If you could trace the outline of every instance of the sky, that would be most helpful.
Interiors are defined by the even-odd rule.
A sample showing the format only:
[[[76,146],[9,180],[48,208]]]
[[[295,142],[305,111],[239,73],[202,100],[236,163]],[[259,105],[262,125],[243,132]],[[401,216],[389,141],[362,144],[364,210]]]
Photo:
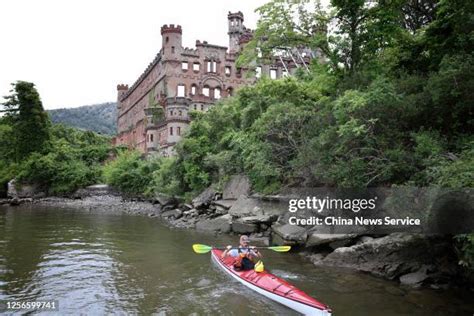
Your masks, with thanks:
[[[183,29],[183,46],[194,47],[196,39],[223,46],[228,46],[227,24],[227,13],[240,11],[244,13],[244,24],[251,29],[255,28],[258,17],[254,10],[269,0],[173,0],[169,1],[149,0],[126,1],[122,0],[0,0],[0,97],[10,94],[11,83],[20,80],[34,82],[38,90],[45,109],[73,107],[108,102],[116,100],[116,87],[118,83],[132,84],[151,62],[161,47],[160,27],[164,24],[180,24]]]

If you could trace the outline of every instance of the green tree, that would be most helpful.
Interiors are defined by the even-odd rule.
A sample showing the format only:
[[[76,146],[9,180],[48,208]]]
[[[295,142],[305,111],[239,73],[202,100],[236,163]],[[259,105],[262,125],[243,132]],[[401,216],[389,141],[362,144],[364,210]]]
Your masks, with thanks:
[[[15,148],[14,157],[17,162],[27,158],[32,152],[44,152],[49,148],[50,133],[49,129],[51,124],[47,113],[44,111],[40,97],[33,83],[23,81],[19,81],[12,84],[13,88],[10,95],[5,97],[6,101],[3,104],[7,116],[12,125],[15,144]]]

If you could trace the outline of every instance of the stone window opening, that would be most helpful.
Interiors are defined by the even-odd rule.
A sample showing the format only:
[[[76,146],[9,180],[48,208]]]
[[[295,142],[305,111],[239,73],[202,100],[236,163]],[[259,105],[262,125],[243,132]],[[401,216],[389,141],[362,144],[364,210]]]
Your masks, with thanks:
[[[197,110],[197,106],[198,105],[194,104],[194,110]]]
[[[214,89],[214,98],[216,99],[220,99],[221,97],[221,89],[218,87]]]
[[[183,70],[187,71],[188,69],[188,62],[184,61],[182,63],[182,70]]]
[[[233,94],[233,89],[234,88],[230,87],[225,91],[227,91],[227,95],[230,96],[234,95]]]
[[[175,53],[175,48],[173,45],[171,48],[171,53],[175,54],[173,53]]]
[[[204,106],[205,105],[201,104],[201,111],[204,111]]]
[[[154,141],[153,136],[153,134],[150,134],[150,142],[153,142]]]
[[[165,41],[166,41],[167,44],[169,41],[169,37],[167,36]]]
[[[194,63],[193,64],[193,71],[198,72],[200,69],[200,64],[196,62]]]
[[[210,95],[210,88],[207,86],[205,86],[202,91],[203,91],[203,95],[209,97]]]
[[[185,97],[185,91],[186,93],[185,85],[183,84],[179,84],[177,87],[177,97]]]
[[[178,126],[177,129],[177,135],[181,135],[181,127]]]
[[[182,112],[183,111],[179,110],[178,115],[181,116],[182,116]]]
[[[173,127],[170,127],[170,131],[169,129],[170,133],[170,136],[174,135],[173,134]]]
[[[231,74],[231,66],[225,66],[225,74],[228,76],[232,75]]]
[[[270,78],[273,79],[277,79],[277,70],[275,69],[270,69]]]
[[[192,85],[191,88],[191,95],[196,95],[197,89],[196,85]]]
[[[262,67],[258,66],[255,71],[256,72],[255,76],[256,74],[256,78],[260,78],[262,74]]]
[[[216,61],[208,61],[207,64],[207,72],[217,72],[217,65]]]

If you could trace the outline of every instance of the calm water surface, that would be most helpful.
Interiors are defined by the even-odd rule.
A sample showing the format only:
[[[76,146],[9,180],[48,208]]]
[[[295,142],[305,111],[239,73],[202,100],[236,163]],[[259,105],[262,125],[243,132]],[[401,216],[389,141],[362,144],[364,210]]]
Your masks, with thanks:
[[[210,255],[195,255],[190,247],[194,243],[218,245],[235,244],[238,237],[226,236],[215,236],[191,231],[172,229],[163,226],[158,220],[137,216],[90,213],[86,211],[61,210],[22,206],[14,208],[0,207],[0,300],[36,301],[41,300],[58,300],[60,314],[87,314],[92,315],[108,313],[125,314],[192,315],[296,315],[292,311],[254,293],[224,274],[211,262]],[[265,252],[266,268],[275,274],[286,279],[312,296],[332,307],[335,315],[474,315],[474,294],[465,292],[420,290],[403,290],[395,283],[378,279],[370,276],[345,270],[315,267],[297,254]]]

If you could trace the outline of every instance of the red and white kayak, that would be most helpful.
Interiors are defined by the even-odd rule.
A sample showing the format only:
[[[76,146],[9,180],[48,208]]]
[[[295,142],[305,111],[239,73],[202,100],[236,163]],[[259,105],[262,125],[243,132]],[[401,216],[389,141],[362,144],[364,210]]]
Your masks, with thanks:
[[[221,269],[246,286],[262,295],[305,315],[310,315],[327,316],[331,315],[331,311],[329,307],[319,302],[294,286],[270,273],[266,271],[258,273],[253,270],[245,271],[238,271],[233,268],[235,258],[231,257],[221,258],[222,250],[213,249],[211,253],[213,259]]]

